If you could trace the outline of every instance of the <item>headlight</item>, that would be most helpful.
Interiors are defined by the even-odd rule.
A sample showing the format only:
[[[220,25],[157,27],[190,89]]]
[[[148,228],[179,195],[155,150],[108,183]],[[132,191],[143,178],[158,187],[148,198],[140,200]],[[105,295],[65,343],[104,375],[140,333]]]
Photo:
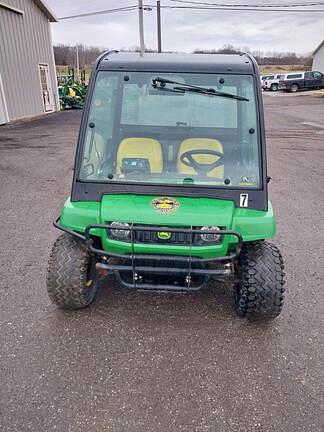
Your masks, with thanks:
[[[130,234],[130,230],[123,228],[130,228],[130,226],[128,223],[116,222],[111,222],[110,227],[111,225],[110,232],[116,238],[124,240],[129,238]]]
[[[221,236],[220,234],[208,233],[208,231],[218,231],[221,229],[217,226],[205,226],[201,228],[201,231],[204,231],[204,233],[200,235],[201,240],[203,240],[205,242],[219,242]]]

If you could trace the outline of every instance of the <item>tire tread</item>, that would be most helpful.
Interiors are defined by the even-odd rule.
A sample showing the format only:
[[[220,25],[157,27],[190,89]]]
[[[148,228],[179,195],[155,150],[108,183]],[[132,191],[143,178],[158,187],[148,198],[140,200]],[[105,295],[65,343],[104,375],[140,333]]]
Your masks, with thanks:
[[[239,259],[239,270],[241,282],[237,288],[238,291],[236,297],[235,306],[238,314],[251,320],[272,319],[278,316],[281,312],[283,306],[285,290],[284,285],[284,266],[282,257],[280,252],[274,244],[265,241],[259,242],[246,243],[243,247]]]
[[[90,255],[83,243],[79,240],[66,233],[58,237],[54,244],[49,258],[47,275],[46,280],[48,294],[53,303],[62,308],[71,309],[78,309],[88,306],[93,300],[97,290],[95,281],[91,288],[87,287],[86,283],[87,275],[87,270],[90,259]]]

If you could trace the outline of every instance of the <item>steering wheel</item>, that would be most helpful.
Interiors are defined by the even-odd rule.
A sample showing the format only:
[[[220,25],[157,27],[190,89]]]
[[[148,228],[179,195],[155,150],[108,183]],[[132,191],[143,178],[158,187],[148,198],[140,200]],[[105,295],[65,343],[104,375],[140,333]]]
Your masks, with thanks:
[[[183,152],[180,157],[180,161],[185,165],[189,167],[194,169],[197,173],[197,174],[201,174],[207,176],[208,172],[223,164],[222,161],[223,157],[223,153],[214,150],[204,149],[196,149]],[[217,156],[218,159],[211,163],[199,163],[194,159],[194,155],[206,155]]]

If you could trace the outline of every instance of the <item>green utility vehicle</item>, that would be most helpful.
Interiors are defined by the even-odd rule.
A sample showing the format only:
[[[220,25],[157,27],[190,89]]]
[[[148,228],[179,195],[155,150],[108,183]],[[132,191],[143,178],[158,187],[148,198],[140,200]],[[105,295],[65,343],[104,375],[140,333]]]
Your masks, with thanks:
[[[99,57],[93,69],[77,145],[72,192],[54,226],[65,232],[55,242],[50,258],[47,279],[48,294],[59,307],[76,309],[87,306],[94,300],[99,285],[109,284],[112,280],[104,275],[115,275],[121,285],[130,289],[170,292],[193,292],[212,285],[212,281],[222,281],[233,293],[233,304],[238,315],[251,319],[270,319],[279,315],[283,306],[284,290],[283,260],[277,247],[267,241],[275,235],[275,218],[268,197],[264,120],[258,66],[250,55],[149,54],[121,53],[113,50]]]

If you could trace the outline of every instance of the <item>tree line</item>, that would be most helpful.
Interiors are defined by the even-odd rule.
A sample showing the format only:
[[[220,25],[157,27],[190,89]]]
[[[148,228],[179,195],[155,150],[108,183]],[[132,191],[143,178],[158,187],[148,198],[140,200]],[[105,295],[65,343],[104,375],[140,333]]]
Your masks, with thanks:
[[[192,53],[229,54],[240,54],[246,52],[251,53],[256,59],[259,65],[301,65],[310,66],[312,62],[312,58],[311,55],[301,55],[294,52],[276,52],[256,50],[251,51],[249,48],[240,48],[229,45],[224,45],[222,48],[209,50],[199,49],[195,49]],[[77,61],[77,51],[78,49],[79,64],[81,68],[94,62],[99,54],[108,49],[91,46],[87,46],[80,44],[76,47],[62,44],[54,46],[54,52],[56,65],[76,67]],[[126,51],[139,51],[138,46]],[[147,48],[146,52],[156,52],[155,50]]]
[[[278,52],[270,51],[264,52],[260,50],[251,50],[248,48],[238,48],[231,45],[225,45],[219,49],[208,50],[198,49],[194,49],[194,53],[200,53],[223,54],[237,54],[248,53],[252,54],[255,58],[259,65],[300,65],[311,66],[312,62],[312,58],[310,54],[305,54],[301,55],[294,52]]]
[[[56,65],[62,66],[66,66],[75,67],[77,64],[77,52],[78,50],[79,63],[81,69],[86,65],[93,63],[100,54],[105,50],[98,47],[87,46],[80,44],[77,46],[72,46],[61,44],[54,46],[54,51],[55,61]]]

